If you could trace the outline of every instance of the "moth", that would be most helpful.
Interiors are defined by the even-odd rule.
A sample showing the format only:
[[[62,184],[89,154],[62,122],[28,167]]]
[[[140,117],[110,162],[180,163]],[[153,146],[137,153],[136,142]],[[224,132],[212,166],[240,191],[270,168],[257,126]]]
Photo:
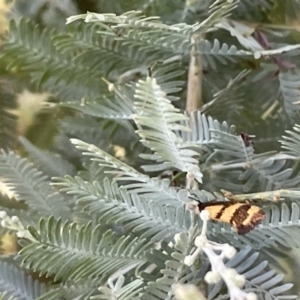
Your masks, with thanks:
[[[203,203],[193,197],[192,199],[197,201],[197,205],[196,210],[198,214],[203,210],[207,210],[210,214],[210,219],[217,221],[231,224],[238,234],[243,235],[254,229],[264,219],[265,213],[260,207],[253,205],[247,202],[237,203],[229,201],[224,202],[217,202],[213,201],[205,203]]]

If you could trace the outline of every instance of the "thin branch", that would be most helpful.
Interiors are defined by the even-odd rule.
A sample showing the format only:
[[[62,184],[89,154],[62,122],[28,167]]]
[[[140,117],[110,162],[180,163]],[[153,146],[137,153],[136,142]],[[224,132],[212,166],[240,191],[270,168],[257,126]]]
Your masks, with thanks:
[[[246,168],[244,169],[251,167],[251,165],[256,163],[258,161],[262,159],[260,158],[256,159],[251,160],[253,161],[246,162],[232,163],[231,165],[229,162],[221,163],[214,164],[210,166],[211,170],[215,172],[217,171],[224,170],[239,168]],[[276,154],[276,155],[269,157],[275,160],[286,160],[290,159],[293,160],[297,159],[297,157],[281,153]]]
[[[190,59],[188,79],[187,94],[186,110],[189,114],[197,110],[202,107],[203,103],[202,98],[202,64],[200,51],[196,48],[199,43],[200,37],[199,35],[192,35],[191,40],[192,48],[190,54]]]
[[[221,191],[224,195],[225,197],[233,199],[237,201],[254,200],[268,201],[277,202],[282,198],[287,197],[296,198],[300,198],[300,190],[291,190],[283,189],[272,191],[254,193],[234,195],[230,192],[222,189]]]

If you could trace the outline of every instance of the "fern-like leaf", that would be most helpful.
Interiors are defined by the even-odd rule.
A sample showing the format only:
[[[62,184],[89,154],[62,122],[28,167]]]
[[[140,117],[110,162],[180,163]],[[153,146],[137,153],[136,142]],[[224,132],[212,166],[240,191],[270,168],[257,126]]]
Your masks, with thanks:
[[[6,292],[6,296],[2,299],[7,300],[11,297],[15,297],[19,300],[35,300],[45,292],[45,284],[39,282],[39,281],[35,280],[29,275],[24,272],[24,271],[19,269],[4,262],[0,262],[0,292]]]
[[[16,104],[15,97],[11,92],[6,91],[6,88],[4,88],[4,83],[0,81],[0,148],[7,150],[14,149],[16,145],[17,127],[17,117],[10,111],[17,108]]]
[[[100,77],[95,76],[89,76],[90,69],[84,65],[81,65],[79,60],[74,63],[74,57],[65,51],[60,51],[59,46],[55,46],[55,38],[61,40],[63,36],[52,30],[42,30],[39,26],[28,20],[22,19],[18,24],[14,19],[10,23],[10,29],[4,44],[5,52],[0,59],[7,62],[7,68],[11,69],[17,66],[29,73],[31,78],[37,85],[42,86],[56,95],[58,86],[65,90],[66,86],[72,86],[77,85],[77,97],[81,97],[86,96],[85,92],[87,87],[89,87],[89,94],[93,93],[96,94],[100,92],[99,86],[101,87]],[[58,85],[63,81],[64,85]],[[73,44],[76,42],[73,39]]]
[[[279,157],[277,159],[276,155],[270,156],[267,154],[255,156],[249,163],[236,164],[232,163],[216,165],[211,166],[216,173],[214,184],[216,188],[222,188],[226,181],[227,189],[237,193],[244,193],[285,189],[298,187],[300,181],[300,177],[294,174],[293,169],[288,167],[286,160]]]
[[[142,143],[154,152],[155,158],[160,164],[151,167],[151,171],[158,170],[163,170],[172,167],[176,168],[184,172],[191,172],[199,182],[202,182],[202,174],[199,168],[197,159],[198,153],[192,149],[191,145],[184,143],[180,136],[176,135],[175,130],[190,130],[178,122],[186,120],[185,116],[179,113],[178,109],[173,106],[167,98],[165,94],[157,84],[155,79],[148,78],[146,81],[138,81],[135,97],[139,100],[135,102],[134,108],[136,112],[134,119],[139,129],[137,132],[141,138]],[[150,170],[150,165],[147,169]]]
[[[237,8],[239,1],[233,0],[235,1],[220,0],[216,0],[210,7],[209,13],[209,17],[202,22],[199,25],[201,32],[205,32],[211,30],[214,26],[216,24],[229,17],[231,12],[235,9]]]
[[[45,152],[35,146],[28,140],[24,137],[20,137],[19,139],[22,144],[31,157],[35,164],[44,174],[49,176],[50,178],[56,176],[73,175],[75,174],[75,169],[73,165],[65,160],[60,156],[56,154],[48,152]]]
[[[127,86],[122,86],[121,91],[118,86],[114,86],[114,93],[107,94],[103,94],[99,97],[87,98],[82,99],[79,103],[78,99],[74,101],[64,101],[59,104],[59,106],[71,108],[81,112],[87,115],[103,119],[107,121],[114,121],[110,123],[116,123],[124,127],[129,132],[133,132],[132,122],[129,122],[132,120],[133,108],[133,101],[134,89],[132,85],[128,84]]]
[[[37,228],[31,226],[27,228],[36,241],[25,246],[19,253],[18,259],[22,261],[23,266],[32,270],[37,271],[42,275],[55,276],[54,280],[73,280],[78,281],[84,278],[99,278],[99,282],[104,281],[113,273],[125,267],[127,272],[141,265],[146,263],[145,254],[149,245],[143,240],[132,239],[130,236],[117,238],[111,231],[102,232],[99,227],[92,227],[91,223],[80,227],[75,223],[68,222],[62,223],[61,219],[55,220],[52,216],[48,220],[41,219]]]
[[[112,282],[109,282],[109,288],[105,286],[99,288],[99,291],[101,294],[94,296],[91,297],[91,300],[123,300],[140,299],[140,295],[139,295],[142,290],[143,280],[139,279],[137,279],[125,285],[123,285],[125,280],[125,276],[120,276],[114,285]]]
[[[82,19],[86,22],[100,22],[109,24],[114,25],[118,27],[143,28],[149,28],[153,29],[155,28],[162,29],[167,31],[170,28],[162,23],[159,17],[146,17],[139,11],[130,11],[118,16],[114,14],[101,14],[90,12],[76,16],[72,16],[67,19],[67,24]],[[175,27],[173,31],[176,31]]]
[[[167,207],[164,202],[159,202],[160,198],[155,195],[157,202],[152,201],[150,197],[141,197],[134,193],[129,194],[125,188],[119,188],[115,183],[111,184],[107,179],[103,183],[103,187],[97,182],[89,183],[83,181],[80,177],[73,178],[69,176],[64,179],[57,179],[56,185],[61,187],[61,192],[66,192],[69,194],[77,195],[78,201],[76,211],[83,211],[91,215],[96,215],[101,223],[117,225],[118,224],[123,225],[123,230],[126,232],[131,230],[137,233],[141,233],[141,238],[151,238],[153,242],[162,239],[170,240],[173,234],[183,231],[187,231],[190,222],[189,215],[184,209],[183,204],[179,205],[169,200]]]
[[[67,21],[72,22],[79,19],[83,19],[87,22],[100,24],[107,29],[107,23],[114,29],[99,32],[103,37],[108,38],[116,35],[115,31],[122,29],[122,36],[118,40],[118,45],[115,49],[120,49],[122,44],[122,54],[127,54],[127,56],[149,65],[154,63],[159,60],[167,59],[176,55],[184,57],[188,56],[190,52],[190,38],[192,34],[210,30],[210,26],[221,20],[215,17],[224,17],[236,7],[237,1],[227,2],[229,1],[218,0],[212,7],[213,14],[205,21],[201,24],[197,23],[193,25],[183,24],[176,24],[168,26],[160,21],[158,17],[152,17],[144,18],[140,12],[132,11],[119,16],[112,14],[106,14],[88,13],[85,15],[81,15],[70,17]],[[226,43],[221,44],[219,40],[215,39],[212,44],[209,40],[200,39],[198,48],[203,57],[203,65],[212,67],[214,70],[219,62],[226,65],[229,62],[237,62],[239,58],[253,56],[253,52],[249,51],[239,50],[234,45],[229,47]],[[272,55],[272,51],[262,51],[255,54],[259,57],[262,55]],[[277,50],[275,54],[281,53],[285,50],[290,50],[286,49]],[[121,59],[117,58],[118,62]]]
[[[215,118],[219,119],[218,116],[222,115],[223,112],[226,111],[231,115],[235,115],[236,116],[240,114],[243,107],[243,101],[245,97],[245,86],[244,82],[245,78],[249,72],[245,71],[240,72],[235,78],[231,79],[226,87],[220,91],[215,94],[212,100],[205,104],[201,109],[201,113],[208,115],[213,114]]]
[[[1,195],[0,193],[0,209],[1,211],[5,211],[10,218],[14,216],[17,216],[22,224],[25,228],[29,225],[33,225],[34,224],[39,220],[40,215],[35,212],[28,210],[27,209],[27,205],[23,202],[18,201],[14,198],[10,198],[6,195]],[[6,227],[2,227],[4,228],[1,228],[1,233],[9,231]]]
[[[152,29],[150,30],[157,29],[168,31],[170,31],[175,34],[180,32],[180,27],[172,26],[169,27],[162,23],[159,17],[145,17],[141,12],[137,11],[130,11],[118,16],[114,14],[100,14],[88,12],[89,13],[76,16],[69,17],[67,20],[67,24],[83,18],[87,22],[101,22],[105,24],[109,24],[118,28],[133,28]],[[189,29],[190,33],[197,31],[205,32],[209,30],[218,22],[224,18],[228,17],[231,11],[237,7],[237,1],[236,0],[228,2],[227,0],[216,0],[210,7],[209,17],[200,24],[197,24],[193,26],[184,24],[187,29]]]
[[[149,238],[153,241],[158,241],[162,239],[169,242],[176,233],[183,233],[187,232],[190,225],[190,220],[189,213],[185,211],[183,205],[179,206],[175,201],[171,207],[171,200],[166,207],[163,202],[153,202],[152,197],[143,197],[139,196],[134,193],[129,194],[126,189],[118,188],[116,184],[110,184],[108,180],[105,180],[102,187],[98,182],[90,183],[84,181],[78,177],[75,178],[67,177],[64,179],[57,179],[57,186],[61,186],[61,192],[65,192],[78,196],[76,212],[85,212],[91,218],[94,216],[102,223],[114,225],[122,225],[125,232],[131,231],[137,234],[142,238]],[[248,245],[256,249],[278,245],[299,246],[298,241],[299,230],[297,228],[300,219],[299,206],[294,203],[289,207],[284,203],[281,208],[275,206],[270,210],[266,210],[266,215],[262,224],[244,236],[238,235],[229,224],[213,222],[210,222],[208,231],[209,239],[219,242],[229,243],[240,248]],[[219,202],[225,199],[204,191],[198,191],[197,198],[202,202],[206,202],[218,199]],[[202,225],[199,217],[197,220],[200,229]]]
[[[237,272],[245,277],[246,281],[245,287],[242,289],[246,292],[254,292],[258,297],[258,299],[268,299],[272,300],[289,299],[297,299],[297,295],[290,295],[286,296],[285,292],[291,289],[293,285],[288,283],[286,284],[282,283],[284,275],[282,274],[276,274],[275,271],[268,269],[268,262],[264,261],[260,262],[258,259],[259,253],[252,251],[251,247],[247,247],[240,251],[230,260],[225,264],[229,268],[234,268]],[[225,284],[221,281],[214,285],[210,285],[208,289],[208,299],[218,300],[227,299],[226,294],[222,294],[222,289]]]
[[[26,159],[23,159],[11,152],[9,154],[2,150],[0,157],[0,175],[3,179],[4,183],[10,187],[12,191],[16,194],[16,198],[21,201],[22,200],[32,209],[40,215],[47,216],[53,215],[68,218],[70,215],[70,210],[67,206],[62,196],[54,189],[50,186],[50,182],[47,180],[47,176],[43,175],[43,173],[34,168],[32,164],[28,163]]]
[[[158,64],[158,68],[154,68],[153,72],[152,73],[152,77],[156,79],[158,84],[162,89],[168,95],[168,99],[172,101],[176,101],[180,98],[177,96],[172,95],[172,94],[177,93],[182,90],[182,87],[185,81],[179,80],[178,81],[178,77],[183,75],[185,73],[184,66],[182,63],[176,62],[172,62],[172,59],[171,62],[163,62],[162,65]]]
[[[221,123],[209,116],[206,116],[199,111],[197,112],[191,113],[189,121],[191,128],[191,132],[182,131],[178,132],[184,141],[193,143],[199,146],[201,155],[199,160],[206,163],[201,168],[214,168],[213,164],[219,161],[223,161],[222,167],[226,169],[226,165],[231,161],[233,162],[242,161],[250,161],[254,156],[254,150],[252,145],[246,146],[241,136],[236,135],[235,130],[236,132],[235,126],[229,125],[225,122]]]
[[[281,146],[284,150],[285,148],[285,153],[292,156],[291,158],[299,159],[300,157],[300,125],[297,125],[297,124],[293,127],[294,131],[287,130],[286,133],[288,134],[287,136],[283,136],[283,140],[279,141],[281,142]]]
[[[91,157],[91,160],[97,162],[101,168],[105,168],[104,172],[111,174],[115,176],[114,180],[122,183],[126,183],[126,189],[131,190],[135,192],[140,194],[147,193],[153,194],[153,199],[157,198],[159,202],[165,202],[178,199],[175,189],[171,187],[169,180],[162,180],[158,178],[151,178],[147,175],[145,175],[112,156],[95,146],[75,139],[71,139],[71,142],[75,145],[77,149],[84,151],[82,154],[85,156]]]
[[[143,292],[143,299],[161,299],[166,300],[173,299],[173,284],[180,283],[184,283],[188,282],[192,284],[199,285],[201,278],[207,270],[207,263],[203,262],[201,268],[194,268],[194,270],[190,270],[190,268],[184,264],[185,257],[190,254],[192,242],[192,240],[188,240],[187,235],[185,239],[175,245],[173,249],[168,247],[164,243],[162,246],[163,253],[159,250],[155,250],[150,254],[148,255],[149,261],[154,263],[157,267],[158,277],[155,281],[149,281]]]
[[[281,72],[279,75],[280,88],[282,95],[284,107],[289,116],[295,119],[295,118],[299,117],[299,113],[298,112],[300,108],[299,104],[300,90],[299,92],[300,84],[300,74],[299,70],[292,70],[294,71]]]
[[[55,300],[59,299],[70,300],[89,300],[92,295],[97,294],[97,289],[102,282],[98,278],[94,279],[86,279],[82,279],[84,280],[73,282],[75,281],[69,280],[59,285],[59,286],[55,285],[49,290],[44,294],[36,300]]]

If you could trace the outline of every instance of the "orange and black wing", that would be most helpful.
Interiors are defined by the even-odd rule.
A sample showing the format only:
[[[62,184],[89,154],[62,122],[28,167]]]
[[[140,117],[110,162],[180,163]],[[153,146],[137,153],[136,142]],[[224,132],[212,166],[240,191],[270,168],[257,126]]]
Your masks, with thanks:
[[[265,214],[263,210],[257,206],[246,203],[217,202],[209,203],[201,203],[199,202],[198,206],[199,212],[205,209],[210,213],[210,219],[222,222],[229,223],[237,230],[237,233],[242,235],[247,233],[253,229],[263,220]]]

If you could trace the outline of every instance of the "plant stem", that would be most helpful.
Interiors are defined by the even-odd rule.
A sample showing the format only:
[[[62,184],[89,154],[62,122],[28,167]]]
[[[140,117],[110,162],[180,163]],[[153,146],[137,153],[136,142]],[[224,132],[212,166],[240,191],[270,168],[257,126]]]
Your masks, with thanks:
[[[192,48],[190,54],[190,59],[188,79],[187,95],[186,110],[188,113],[192,113],[192,112],[197,110],[203,106],[202,95],[202,66],[201,55],[197,47],[198,42],[199,44],[200,37],[199,35],[195,35],[191,37]]]

